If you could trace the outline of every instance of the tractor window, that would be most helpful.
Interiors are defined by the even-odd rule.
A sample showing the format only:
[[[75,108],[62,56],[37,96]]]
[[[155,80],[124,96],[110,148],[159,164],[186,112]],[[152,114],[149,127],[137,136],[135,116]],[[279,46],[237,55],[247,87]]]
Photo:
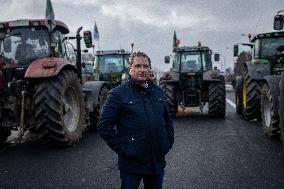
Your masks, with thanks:
[[[204,71],[207,70],[213,69],[212,68],[211,54],[207,52],[203,52],[205,53],[202,53],[203,68]]]
[[[76,55],[74,47],[71,43],[67,42],[66,45],[66,53],[67,57],[66,57],[68,61],[74,64],[76,64]]]
[[[82,74],[92,74],[93,72],[93,63],[85,63],[85,65],[82,69]]]
[[[108,54],[110,55],[97,56],[96,59],[96,65],[98,70],[102,73],[115,73],[124,71],[127,67],[126,68],[126,64],[128,65],[128,61],[127,59],[127,64],[126,62],[125,64],[126,58],[123,57],[123,55]]]
[[[58,31],[56,31],[52,33],[52,43],[54,50],[53,50],[55,58],[56,57],[64,57],[65,53],[65,49],[63,41],[63,37],[61,33]]]
[[[260,41],[261,40],[257,39],[254,44],[254,48],[253,52],[254,54],[254,58],[260,58]]]
[[[284,44],[284,37],[281,37],[277,38],[266,38],[262,39],[261,46],[261,57],[263,58],[267,58],[274,57],[277,53],[276,47],[277,48],[279,46]]]
[[[124,55],[123,57],[124,67],[125,69],[128,68],[129,56],[130,55]]]
[[[45,57],[49,55],[48,36],[48,34],[46,30],[40,30],[29,28],[18,28],[13,30],[9,33],[2,36],[0,40],[0,46],[1,52],[5,58],[9,60],[7,63],[12,65],[16,64],[25,65],[31,63],[32,61],[37,59],[41,57]]]
[[[180,53],[176,54],[174,54],[173,63],[173,69],[172,70],[176,72],[179,72],[180,62]]]
[[[183,53],[181,56],[181,73],[190,72],[196,72],[200,71],[202,67],[202,63],[200,53],[198,52],[190,53],[192,52],[186,52],[188,53]]]

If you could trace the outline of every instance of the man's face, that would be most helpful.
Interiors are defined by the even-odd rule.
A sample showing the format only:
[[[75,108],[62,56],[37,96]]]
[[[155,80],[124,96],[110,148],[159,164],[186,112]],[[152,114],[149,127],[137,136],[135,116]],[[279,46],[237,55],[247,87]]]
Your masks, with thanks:
[[[147,58],[142,56],[136,56],[134,59],[133,63],[130,67],[129,69],[129,73],[132,79],[133,79],[137,82],[141,83],[145,82],[148,78],[149,76],[150,66]]]

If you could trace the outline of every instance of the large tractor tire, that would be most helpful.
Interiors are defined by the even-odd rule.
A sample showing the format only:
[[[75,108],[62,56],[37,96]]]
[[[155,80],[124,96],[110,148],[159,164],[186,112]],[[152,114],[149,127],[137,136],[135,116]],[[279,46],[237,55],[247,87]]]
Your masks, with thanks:
[[[235,88],[235,96],[236,110],[237,114],[242,114],[243,105],[242,104],[242,79],[241,77],[237,77],[236,79]]]
[[[261,105],[260,103],[261,99],[261,85],[260,81],[252,80],[248,74],[245,74],[245,76],[242,85],[242,103],[243,107],[242,112],[244,119],[249,121],[250,120],[258,119],[258,121],[261,117],[261,113],[260,111]]]
[[[275,95],[271,90],[271,89],[267,83],[265,84],[264,84],[262,88],[261,99],[261,107],[262,123],[265,135],[269,137],[269,138],[279,136],[279,122],[278,107],[277,103],[278,99],[278,95]]]
[[[83,96],[80,81],[77,76],[75,72],[71,70],[64,70],[55,77],[50,79],[43,80],[36,85],[34,96],[34,104],[35,128],[32,130],[37,133],[40,140],[44,143],[52,144],[62,146],[68,146],[73,145],[79,141],[82,136],[83,131],[85,126],[85,110]]]
[[[8,136],[10,136],[11,135],[11,131],[7,130],[2,130],[1,128],[0,133],[0,146],[7,140]]]
[[[214,82],[209,85],[209,92],[208,111],[209,115],[216,117],[220,117],[221,118],[225,117],[226,107],[226,94],[224,78],[223,79],[222,77],[220,82]]]
[[[165,96],[169,113],[172,117],[175,117],[178,111],[178,107],[177,92],[177,88],[171,83],[166,82],[162,81],[160,83],[160,87],[163,89]]]
[[[90,128],[92,131],[96,131],[97,129],[97,123],[102,111],[104,105],[106,101],[107,96],[109,91],[107,87],[106,86],[102,86],[102,87],[99,94],[98,98],[98,102],[96,107],[95,107],[93,112],[90,112]]]
[[[280,83],[280,89],[279,104],[279,110],[280,122],[281,138],[284,145],[284,73],[282,73],[282,75]]]

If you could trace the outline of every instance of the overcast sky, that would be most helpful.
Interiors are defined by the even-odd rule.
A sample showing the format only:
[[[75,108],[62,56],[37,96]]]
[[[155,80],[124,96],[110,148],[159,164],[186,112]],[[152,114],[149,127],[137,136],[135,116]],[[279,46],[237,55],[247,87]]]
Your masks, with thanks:
[[[135,43],[134,50],[144,51],[151,57],[153,65],[163,70],[167,70],[170,66],[164,64],[164,56],[171,54],[172,46],[173,33],[176,29],[177,36],[181,41],[181,45],[196,45],[198,41],[202,41],[203,45],[208,46],[215,52],[222,54],[221,59],[225,59],[227,67],[233,65],[233,58],[232,47],[234,43],[241,42],[247,42],[247,38],[242,36],[242,34],[268,32],[273,31],[273,18],[277,11],[281,9],[284,10],[284,0],[179,0],[92,0],[52,0],[55,15],[55,19],[65,22],[68,26],[71,33],[75,33],[78,26],[83,26],[85,30],[93,30],[94,23],[96,20],[100,36],[100,46],[101,50],[108,50],[122,48],[130,51],[130,43]],[[1,14],[0,21],[11,20],[25,18],[44,18],[45,12],[46,0],[0,0],[1,5],[0,10]]]

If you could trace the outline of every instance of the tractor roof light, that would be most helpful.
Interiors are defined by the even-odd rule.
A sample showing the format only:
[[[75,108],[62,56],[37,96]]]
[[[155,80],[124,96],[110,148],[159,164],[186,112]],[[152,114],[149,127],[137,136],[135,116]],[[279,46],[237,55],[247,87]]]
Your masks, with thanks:
[[[198,41],[198,47],[201,47],[202,46],[201,41]]]
[[[176,45],[179,45],[181,43],[180,39],[176,39]]]

